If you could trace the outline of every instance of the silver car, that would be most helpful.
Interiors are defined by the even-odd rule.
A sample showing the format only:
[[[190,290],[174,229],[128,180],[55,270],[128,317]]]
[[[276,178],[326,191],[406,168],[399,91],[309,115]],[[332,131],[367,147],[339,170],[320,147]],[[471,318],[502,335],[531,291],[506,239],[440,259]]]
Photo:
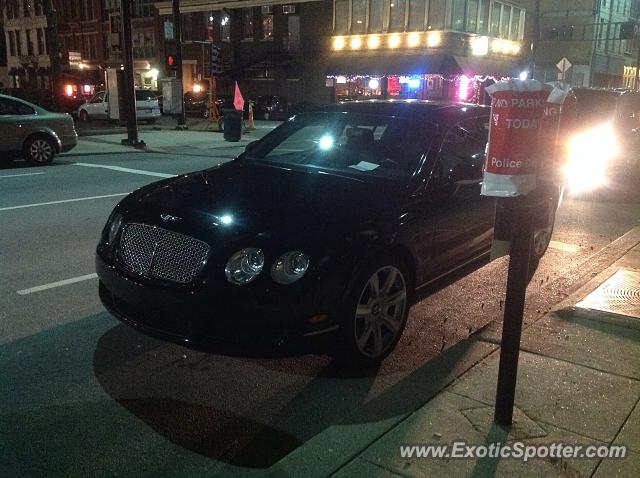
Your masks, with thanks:
[[[69,151],[76,146],[78,141],[72,117],[67,114],[50,112],[38,106],[14,97],[0,94],[0,135],[2,139],[0,143],[0,154],[5,155],[17,153],[21,154],[28,163],[35,165],[44,165],[52,162],[56,154]]]

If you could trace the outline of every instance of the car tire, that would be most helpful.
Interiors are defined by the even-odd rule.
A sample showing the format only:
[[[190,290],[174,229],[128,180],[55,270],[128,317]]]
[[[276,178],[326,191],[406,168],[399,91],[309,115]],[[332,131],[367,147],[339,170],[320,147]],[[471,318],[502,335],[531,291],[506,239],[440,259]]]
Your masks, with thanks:
[[[85,110],[81,110],[79,113],[79,120],[82,122],[88,122],[90,121],[90,117],[87,111]]]
[[[263,116],[264,121],[265,120],[269,120],[270,116],[271,115],[267,112],[265,112]]]
[[[23,148],[23,156],[27,163],[32,165],[39,166],[50,164],[54,160],[56,153],[56,148],[52,139],[45,135],[40,134],[29,137],[25,142]]]
[[[207,118],[209,118],[209,110],[208,108],[204,108],[202,111],[201,116],[206,119]]]
[[[405,263],[394,255],[386,255],[376,258],[362,268],[352,286],[340,318],[339,338],[334,354],[345,366],[357,368],[370,367],[378,364],[392,352],[403,333],[408,315],[412,286],[411,280]]]
[[[555,219],[558,203],[558,198],[553,198],[548,201],[547,224],[542,227],[538,227],[534,229],[532,240],[530,260],[529,261],[529,280],[531,280],[539,265],[540,260],[548,249],[554,229]]]

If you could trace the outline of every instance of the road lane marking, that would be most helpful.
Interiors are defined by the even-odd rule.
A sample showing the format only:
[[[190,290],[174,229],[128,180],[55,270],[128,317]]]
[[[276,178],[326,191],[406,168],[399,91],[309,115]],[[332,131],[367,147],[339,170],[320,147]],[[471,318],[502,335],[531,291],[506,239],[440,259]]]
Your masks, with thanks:
[[[166,178],[176,177],[177,175],[173,174],[169,174],[149,171],[128,168],[116,166],[102,165],[77,162],[79,163],[73,163],[77,166],[80,166],[98,168],[108,169],[116,171],[142,175]]]
[[[549,244],[549,247],[553,249],[558,250],[562,252],[575,253],[579,252],[580,248],[576,245],[552,240]]]
[[[46,284],[30,288],[17,291],[17,294],[22,295],[26,295],[46,290],[63,286],[80,282],[97,278],[99,276],[95,273],[85,275],[67,279]]]
[[[33,173],[25,173],[21,174],[5,175],[0,175],[0,179],[4,178],[8,178],[26,176],[41,175],[45,173],[43,172],[37,172]]]
[[[78,198],[62,200],[39,203],[30,204],[0,208],[0,211],[6,211],[10,210],[27,208],[58,204],[98,199],[115,197],[120,196],[124,196],[130,194],[127,192],[125,193],[118,193],[106,195],[87,197]]]

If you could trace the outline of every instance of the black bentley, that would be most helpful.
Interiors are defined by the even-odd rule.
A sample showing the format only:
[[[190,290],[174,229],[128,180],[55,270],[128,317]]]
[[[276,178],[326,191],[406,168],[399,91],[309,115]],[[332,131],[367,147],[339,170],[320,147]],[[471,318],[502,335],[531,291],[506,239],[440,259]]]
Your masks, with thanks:
[[[394,348],[405,326],[412,295],[420,287],[488,254],[491,242],[494,217],[494,199],[479,195],[490,111],[480,106],[428,102],[376,101],[335,105],[318,112],[295,116],[246,149],[237,159],[219,166],[151,184],[132,193],[116,206],[105,227],[96,253],[100,295],[105,307],[121,320],[143,332],[194,347],[219,342],[245,346],[322,338],[338,353],[360,363],[380,361]],[[559,194],[550,186],[536,191],[542,200],[534,242],[533,265],[547,249]]]

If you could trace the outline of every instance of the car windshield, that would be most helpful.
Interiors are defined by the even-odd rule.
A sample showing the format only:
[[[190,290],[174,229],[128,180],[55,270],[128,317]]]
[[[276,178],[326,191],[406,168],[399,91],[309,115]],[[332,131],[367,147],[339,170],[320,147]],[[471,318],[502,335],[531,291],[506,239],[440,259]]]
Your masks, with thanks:
[[[437,128],[435,124],[422,121],[410,121],[394,117],[348,113],[314,113],[300,115],[286,122],[253,146],[245,155],[245,158],[266,161],[281,164],[298,165],[311,168],[323,168],[364,175],[390,177],[401,177],[409,175],[416,169],[419,159],[431,141]]]

